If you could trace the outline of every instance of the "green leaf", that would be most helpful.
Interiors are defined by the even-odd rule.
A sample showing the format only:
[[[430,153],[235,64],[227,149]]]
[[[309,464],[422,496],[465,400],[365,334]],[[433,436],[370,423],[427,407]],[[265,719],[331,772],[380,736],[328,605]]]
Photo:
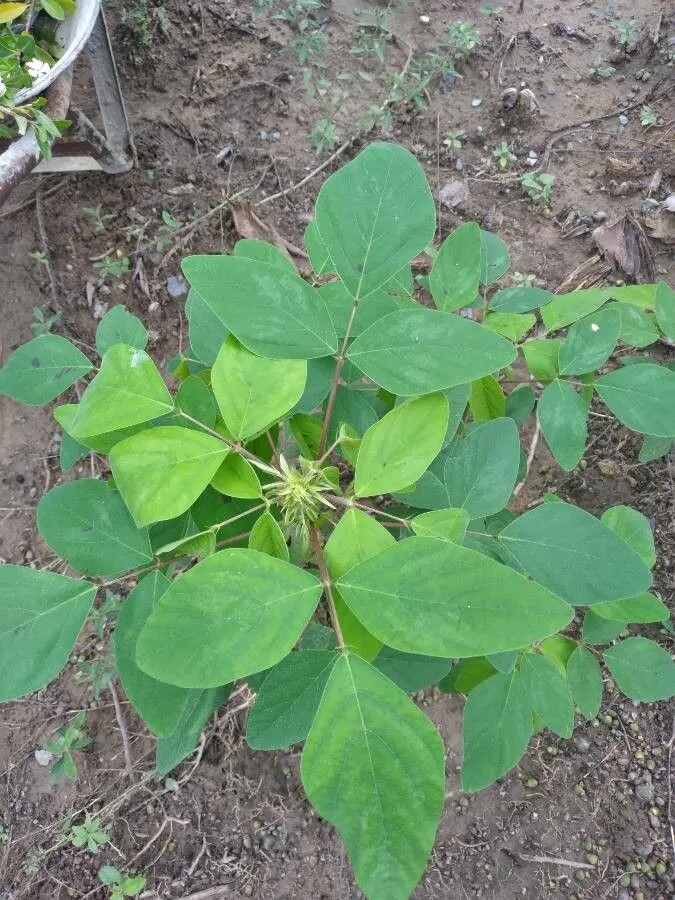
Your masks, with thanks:
[[[222,345],[230,333],[219,317],[200,294],[196,291],[190,290],[185,306],[186,315],[188,319],[190,347],[200,361],[209,366],[213,364]]]
[[[603,685],[602,673],[599,664],[593,654],[584,647],[578,646],[570,656],[567,665],[567,678],[574,697],[575,702],[580,712],[586,719],[591,720],[596,717],[600,709],[602,699]]]
[[[166,556],[191,556],[204,558],[215,552],[216,546],[216,537],[213,531],[203,531],[198,533],[187,536],[183,538],[160,545],[155,551],[157,555]]]
[[[442,481],[443,465],[447,454],[442,453],[432,465],[416,483],[412,491],[399,493],[395,496],[400,502],[415,509],[423,509],[434,510],[448,507],[449,503],[448,497],[444,482]],[[437,467],[437,461],[440,465],[440,471]]]
[[[226,549],[212,555],[175,580],[159,601],[140,635],[137,646],[137,663],[144,672],[160,680],[183,687],[212,687],[233,681],[272,666],[288,654],[312,615],[321,593],[321,585],[314,576],[286,562],[252,550]]]
[[[520,457],[520,443],[517,428],[512,419],[502,418],[485,423],[474,428],[464,437],[456,439],[448,449],[444,473],[446,488],[450,506],[464,508],[471,518],[480,518],[500,511],[508,502],[517,479]]]
[[[256,522],[250,532],[248,544],[249,548],[282,560],[289,561],[289,550],[285,539],[280,527],[272,515],[268,512],[264,512]]]
[[[656,319],[663,334],[672,339],[675,339],[675,291],[666,282],[661,282],[657,285],[655,307]]]
[[[635,623],[665,622],[670,616],[669,608],[657,597],[649,593],[643,593],[634,597],[595,605],[592,610],[599,616],[615,621]]]
[[[90,451],[88,447],[82,444],[74,438],[69,435],[66,431],[62,431],[59,452],[59,462],[62,473],[68,472],[78,460],[88,455]]]
[[[566,679],[555,665],[544,656],[536,653],[524,653],[521,658],[520,672],[533,708],[547,727],[562,737],[568,738],[572,736],[574,725],[574,701]]]
[[[469,382],[507,366],[515,359],[516,351],[512,343],[465,318],[435,310],[420,307],[413,310],[395,312],[385,317],[358,336],[349,348],[348,358],[376,384],[397,395],[406,396],[429,393]]]
[[[481,270],[481,233],[477,222],[466,222],[448,235],[440,247],[429,276],[431,293],[438,309],[451,312],[468,305],[477,297]]]
[[[574,605],[588,605],[632,596],[646,590],[651,585],[651,574],[638,555],[599,520],[579,508],[563,503],[547,503],[527,512],[505,528],[498,537],[500,543],[528,573],[537,582]]]
[[[136,527],[120,495],[106,483],[95,479],[82,479],[58,485],[41,498],[37,512],[37,524],[40,534],[53,551],[76,570],[86,575],[95,575],[111,578],[152,562],[153,556],[147,531]]]
[[[599,616],[594,613],[593,609],[589,609],[585,612],[582,633],[582,639],[585,644],[592,645],[608,644],[621,634],[626,627],[626,622],[611,620]]]
[[[498,381],[490,374],[471,383],[469,402],[469,406],[475,421],[487,421],[503,417],[505,413],[505,396]]]
[[[448,675],[439,682],[439,688],[446,693],[455,693],[467,695],[478,685],[493,675],[497,670],[485,656],[459,660],[452,668]]]
[[[464,508],[450,508],[430,511],[417,516],[410,521],[410,525],[417,536],[429,537],[461,544],[469,523],[469,515]]]
[[[255,750],[269,750],[283,748],[304,740],[307,736],[314,720],[329,676],[339,657],[334,651],[320,650],[302,650],[290,653],[270,671],[260,687],[255,704],[248,718],[246,736],[248,745]]]
[[[289,420],[290,430],[297,443],[301,455],[308,459],[315,458],[318,454],[323,428],[321,419],[317,417],[298,413]]]
[[[65,19],[65,12],[61,5],[55,0],[40,0],[40,4],[47,14],[52,18],[58,21],[61,21]]]
[[[551,301],[554,296],[550,291],[528,286],[518,286],[499,290],[493,295],[489,302],[489,309],[496,312],[521,314],[542,307]]]
[[[516,765],[523,756],[533,732],[532,707],[521,676],[515,669],[511,674],[497,673],[481,683],[470,692],[465,705],[462,725],[463,739],[463,761],[461,779],[463,791],[475,792],[486,788]]]
[[[654,343],[659,339],[660,335],[652,314],[647,313],[630,303],[617,304],[620,314],[620,342],[638,348],[644,348]]]
[[[316,200],[316,223],[319,234],[331,260],[330,270],[337,273],[353,296],[362,298],[388,282],[431,242],[435,229],[435,206],[424,171],[413,155],[398,145],[387,143],[373,143],[364,149],[357,158],[337,171],[323,185]]]
[[[648,702],[670,699],[675,693],[675,665],[669,653],[656,643],[643,637],[631,637],[604,651],[603,656],[604,661],[622,692],[632,700]]]
[[[304,235],[304,242],[312,267],[314,274],[317,278],[332,271],[331,267],[332,263],[325,244],[322,239],[317,226],[316,220],[312,220],[306,227]]]
[[[181,411],[209,428],[213,428],[216,422],[217,412],[216,404],[213,395],[200,376],[190,375],[182,382],[175,398],[176,412]],[[178,416],[178,422],[183,426],[199,430],[199,426],[182,417]]]
[[[337,351],[337,339],[331,319],[319,293],[299,276],[276,266],[238,256],[214,255],[188,257],[182,261],[183,271],[190,282],[194,293],[226,329],[232,332],[247,349],[263,357],[287,359],[306,359],[330,355]]]
[[[319,292],[331,316],[338,338],[344,338],[351,321],[350,336],[355,337],[387,315],[400,309],[416,308],[418,304],[411,298],[390,295],[383,287],[374,291],[361,300],[352,319],[354,298],[342,281],[333,281],[319,287]]]
[[[151,613],[155,604],[171,583],[161,572],[156,571],[146,575],[124,601],[116,622],[113,640],[114,651],[120,680],[127,696],[143,720],[154,733],[161,736],[168,736],[177,728],[188,698],[188,691],[153,679],[140,670],[135,659],[136,643],[141,630]]]
[[[450,409],[450,413],[447,430],[443,442],[443,450],[447,447],[453,439],[461,422],[468,403],[471,388],[471,384],[460,384],[443,392],[448,400]]]
[[[670,451],[674,440],[670,437],[656,437],[645,434],[639,453],[638,458],[641,463],[645,463],[662,457]]]
[[[539,648],[540,652],[555,665],[564,674],[565,674],[568,661],[571,655],[577,647],[577,643],[569,638],[562,635],[553,635],[540,643]]]
[[[328,396],[335,370],[335,360],[330,357],[307,360],[307,375],[305,387],[302,395],[293,408],[290,413],[300,412],[309,414],[319,407]]]
[[[547,381],[556,378],[558,374],[558,361],[559,351],[563,342],[558,339],[539,339],[535,340],[529,340],[523,344],[522,348],[527,366],[529,370],[535,379]]]
[[[505,415],[510,418],[514,419],[517,424],[521,424],[525,422],[533,410],[536,402],[536,396],[531,386],[527,384],[522,384],[517,386],[507,395],[505,405]]]
[[[412,537],[401,541],[351,570],[338,580],[337,587],[345,601],[367,629],[384,643],[401,651],[453,658],[481,655],[520,648],[559,630],[569,623],[573,614],[570,606],[515,571],[476,552],[452,543],[424,537]]]
[[[488,312],[483,321],[484,326],[490,330],[502,335],[513,341],[519,341],[529,332],[536,323],[536,317],[530,313],[522,314],[498,312]]]
[[[600,520],[624,541],[639,555],[648,568],[653,568],[657,560],[652,530],[648,520],[642,513],[630,507],[623,505],[619,505],[607,509]]]
[[[44,571],[6,564],[0,567],[0,702],[13,700],[42,688],[56,677],[64,666],[91,608],[96,591],[95,586],[83,581]]]
[[[241,499],[262,498],[262,488],[255,470],[249,462],[237,453],[228,453],[211,479],[211,484],[216,490],[225,495]]]
[[[274,245],[262,240],[261,239],[241,239],[237,241],[233,249],[233,255],[274,265],[293,274],[297,274],[297,270],[293,262],[284,252]]]
[[[561,375],[582,375],[597,370],[609,359],[619,338],[621,319],[617,305],[612,304],[577,322],[570,328],[567,340],[563,342],[559,352],[559,369]]]
[[[43,405],[53,400],[65,391],[93,368],[88,359],[72,344],[62,337],[52,334],[44,334],[18,347],[0,370],[0,394],[4,394],[21,403],[29,405]]]
[[[491,654],[487,657],[488,661],[500,672],[504,674],[508,674],[512,671],[519,656],[519,651],[515,650],[501,653]]]
[[[211,375],[212,385],[222,416],[228,429],[236,439],[244,439],[263,431],[293,408],[303,395],[307,378],[307,364],[306,360],[266,359],[255,355],[247,350],[231,337],[222,347],[214,364]]]
[[[618,369],[602,377],[595,382],[595,388],[604,402],[622,423],[634,431],[658,437],[675,437],[675,373],[664,367],[652,364],[637,364]]]
[[[71,438],[90,450],[94,450],[100,453],[108,453],[115,444],[146,429],[148,423],[140,423],[133,426],[102,434],[81,436],[79,432],[76,433],[76,419],[78,411],[78,404],[64,404],[55,408],[53,412],[54,418]]]
[[[481,230],[480,234],[481,246],[480,279],[480,283],[484,285],[492,284],[505,274],[510,265],[510,257],[507,248],[503,241],[491,232]]]
[[[115,445],[110,452],[109,459],[115,482],[138,527],[179,516],[191,506],[210,482],[228,452],[227,446],[216,438],[190,429],[173,426],[164,426],[146,430]]]
[[[77,407],[70,431],[78,439],[104,434],[139,424],[161,416],[173,410],[173,399],[150,357],[142,350],[117,343],[104,355],[99,372],[86,389]]]
[[[113,346],[117,344],[124,344],[144,351],[148,341],[148,332],[140,320],[129,312],[123,305],[117,305],[110,308],[100,321],[96,330],[96,348],[101,358]]]
[[[359,887],[374,900],[406,900],[421,877],[433,845],[444,802],[444,749],[437,730],[400,689],[358,656],[341,656],[332,670],[302,755],[301,776],[307,797],[318,813],[336,827],[347,847]]]
[[[365,433],[359,449],[356,466],[354,488],[356,497],[365,497],[394,492],[403,489],[417,480],[429,466],[440,450],[447,429],[449,410],[447,398],[441,392],[411,399],[395,407]]]
[[[449,659],[417,654],[403,653],[390,647],[384,646],[373,661],[373,665],[405,692],[409,694],[419,691],[442,680],[450,672],[451,664]]]
[[[395,538],[387,529],[373,518],[357,508],[352,507],[346,510],[333,530],[324,548],[324,553],[327,567],[332,580],[336,581],[359,564],[395,544]],[[376,638],[368,631],[345,603],[339,592],[334,587],[333,592],[336,609],[345,644],[369,662],[375,657],[382,646],[382,642]]]
[[[166,775],[194,751],[198,743],[201,731],[213,711],[226,701],[232,691],[232,684],[206,690],[190,692],[177,727],[169,736],[157,738],[156,763],[157,774],[161,777]]]
[[[592,288],[587,290],[574,291],[570,293],[556,296],[541,309],[541,317],[548,331],[555,331],[567,326],[592,313],[603,305],[612,295],[612,288]]]
[[[360,437],[373,425],[377,423],[386,410],[379,402],[373,391],[365,390],[354,387],[340,386],[336,393],[331,426],[331,439],[335,440],[340,424],[345,423],[352,427]]]
[[[587,411],[580,396],[570,384],[564,381],[555,380],[546,386],[539,399],[537,413],[543,435],[553,455],[560,466],[566,471],[574,469],[581,459],[586,445],[587,435]]]

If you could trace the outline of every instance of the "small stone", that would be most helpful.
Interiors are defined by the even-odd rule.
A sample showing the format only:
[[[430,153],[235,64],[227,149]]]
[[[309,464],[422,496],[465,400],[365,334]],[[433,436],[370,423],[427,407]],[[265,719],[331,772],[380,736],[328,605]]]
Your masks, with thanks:
[[[581,735],[576,737],[574,741],[578,751],[582,753],[585,753],[589,751],[591,746],[590,742],[585,736]]]
[[[430,17],[427,15],[419,15],[419,20],[422,25],[428,25],[430,22]]]
[[[535,778],[530,776],[526,780],[524,785],[528,788],[536,788],[538,785],[538,780]]]
[[[592,217],[595,222],[600,223],[604,222],[608,217],[607,211],[602,210],[598,210],[592,214]]]
[[[621,471],[619,464],[615,460],[608,458],[598,460],[597,466],[601,473],[606,476],[618,476]]]
[[[40,748],[35,750],[34,756],[36,761],[40,766],[47,767],[52,763],[54,758],[52,753],[46,749]]]
[[[648,815],[649,821],[652,828],[658,830],[660,827],[660,821],[658,817],[654,815],[650,812]]]
[[[618,118],[619,124],[623,126],[627,126],[629,121],[627,116],[623,114],[621,114]]]
[[[550,96],[554,96],[557,92],[556,88],[552,86],[550,86],[546,88],[546,94]]]
[[[474,108],[481,106],[482,102],[482,98],[473,98],[471,102],[471,106]]]
[[[318,863],[318,857],[315,855],[311,855],[308,859],[308,863],[310,867],[316,867]]]
[[[599,859],[596,853],[588,853],[586,857],[588,863],[593,866],[597,865]]]
[[[186,295],[188,292],[188,286],[184,278],[180,276],[168,276],[166,284],[167,293],[173,298],[179,298]]]
[[[252,896],[253,892],[253,886],[249,884],[248,884],[244,887],[243,891],[244,895],[248,897]]]
[[[438,194],[438,199],[442,205],[451,208],[459,206],[464,202],[469,199],[469,190],[465,180],[453,180],[442,186]]]

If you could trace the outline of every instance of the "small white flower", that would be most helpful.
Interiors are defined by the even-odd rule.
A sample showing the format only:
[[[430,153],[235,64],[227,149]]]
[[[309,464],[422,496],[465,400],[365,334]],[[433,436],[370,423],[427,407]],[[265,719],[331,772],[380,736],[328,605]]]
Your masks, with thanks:
[[[26,65],[26,71],[34,81],[35,80],[48,74],[50,70],[49,64],[41,60],[35,58],[28,61]]]
[[[0,97],[1,97],[5,94],[7,89],[6,86],[5,82],[0,77]]]
[[[598,324],[594,323],[592,323],[591,326],[590,325],[592,331],[595,332],[599,331],[600,326]]]

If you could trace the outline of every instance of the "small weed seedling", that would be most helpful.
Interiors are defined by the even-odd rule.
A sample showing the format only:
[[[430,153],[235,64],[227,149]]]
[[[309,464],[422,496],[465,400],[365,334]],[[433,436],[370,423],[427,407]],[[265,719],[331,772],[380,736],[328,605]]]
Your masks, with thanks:
[[[522,273],[516,270],[511,273],[510,278],[513,285],[519,287],[533,287],[536,277],[535,273]]]
[[[286,0],[281,10],[272,17],[275,19],[297,25],[307,20],[308,16],[315,11],[323,7],[321,0]],[[274,8],[274,0],[265,4],[270,8]],[[265,7],[259,4],[259,12]]]
[[[356,37],[357,43],[349,51],[353,56],[373,56],[383,63],[386,47],[391,38],[389,26],[389,18],[390,12],[388,8],[375,11],[375,21],[371,23],[360,23],[356,29]]]
[[[586,73],[589,77],[597,79],[606,79],[612,77],[616,71],[615,67],[609,65],[604,62],[602,57],[599,56],[594,59],[593,65],[586,70]]]
[[[544,207],[548,207],[550,204],[555,177],[547,173],[526,173],[521,178],[521,185],[527,197],[536,205]]]
[[[578,721],[594,720],[601,709],[606,671],[617,691],[639,704],[675,697],[675,669],[665,628],[670,611],[651,589],[656,552],[649,520],[628,505],[611,506],[599,518],[552,495],[517,514],[512,499],[527,478],[532,416],[560,468],[573,472],[585,455],[591,406],[642,436],[641,461],[666,455],[675,442],[675,371],[645,358],[623,325],[625,304],[648,322],[652,343],[675,336],[675,291],[666,283],[602,287],[556,296],[523,278],[501,289],[510,261],[504,242],[472,221],[462,224],[435,249],[436,204],[424,170],[412,154],[394,143],[373,143],[325,181],[304,239],[312,277],[302,278],[286,255],[263,241],[239,240],[230,254],[188,256],[182,268],[191,289],[186,305],[190,346],[173,360],[166,380],[146,350],[148,334],[141,322],[121,307],[112,308],[97,326],[95,360],[60,335],[43,334],[15,350],[0,371],[0,392],[29,405],[49,404],[83,379],[78,402],[59,402],[53,414],[68,438],[106,457],[111,479],[80,478],[55,485],[39,501],[36,520],[42,540],[78,577],[8,564],[0,566],[0,620],[14,624],[9,640],[0,630],[0,701],[12,700],[45,687],[65,667],[99,590],[127,581],[112,640],[118,675],[129,702],[157,738],[155,767],[163,780],[193,751],[209,718],[242,680],[256,696],[245,727],[250,748],[275,751],[301,744],[300,776],[309,801],[322,818],[336,826],[352,860],[356,882],[369,900],[406,900],[415,889],[431,855],[446,796],[445,753],[440,734],[412,696],[431,686],[463,697],[461,786],[467,792],[482,791],[518,765],[535,733],[547,729],[568,740]],[[94,851],[109,838],[94,816],[72,829],[78,842]],[[551,175],[528,175],[537,203],[550,200]],[[425,303],[418,302],[413,271],[424,257],[428,263]],[[123,877],[108,869],[102,880],[125,897]],[[475,321],[460,314],[479,297],[481,317]],[[80,719],[71,738],[52,750],[64,754],[82,732]],[[516,358],[528,369],[514,388]]]
[[[611,23],[616,32],[616,43],[626,51],[637,44],[638,34],[634,18],[629,20],[616,20]]]
[[[503,171],[507,169],[513,163],[517,162],[517,158],[504,140],[502,143],[492,150],[491,154],[497,163],[499,169]]]
[[[86,848],[91,854],[96,854],[100,847],[109,842],[109,837],[107,833],[101,826],[98,818],[86,814],[84,822],[79,825],[72,825],[68,837],[70,844],[75,848]]]
[[[129,257],[122,255],[121,251],[116,251],[115,256],[108,254],[103,258],[93,263],[93,267],[97,270],[103,279],[110,278],[121,278],[125,275],[129,274],[131,270]]]
[[[53,326],[58,322],[60,317],[59,313],[55,313],[50,315],[45,315],[44,311],[38,307],[33,307],[33,321],[31,324],[31,330],[34,337],[50,333]],[[45,261],[40,258],[40,262]]]
[[[326,118],[322,118],[315,123],[309,136],[311,141],[317,152],[322,153],[333,149],[337,146],[338,140],[335,123],[330,119]]]
[[[114,866],[106,865],[101,868],[98,873],[99,880],[103,885],[110,886],[111,892],[109,896],[109,900],[123,900],[123,898],[130,898],[137,897],[145,887],[146,883],[146,878],[140,875],[132,876],[125,876]]]
[[[113,214],[103,214],[101,204],[99,204],[95,207],[82,207],[83,211],[92,218],[95,233],[103,233],[106,228],[106,223],[114,218]]]
[[[659,125],[659,117],[654,108],[648,105],[643,105],[640,109],[639,116],[640,114],[640,124],[646,129]]]
[[[324,57],[328,47],[328,36],[317,28],[316,24],[313,20],[305,19],[298,24],[298,33],[289,43],[286,48],[289,53],[293,53],[301,66],[310,66],[325,67]]]
[[[92,743],[91,739],[87,736],[83,729],[85,721],[85,711],[80,711],[70,723],[59,728],[55,738],[43,743],[43,748],[51,753],[55,760],[51,770],[51,778],[55,783],[65,778],[75,781],[78,776],[76,764],[72,754],[76,751],[82,749]]]
[[[450,52],[457,61],[466,61],[480,44],[480,35],[476,30],[473,22],[469,21],[460,21],[446,26],[447,36],[443,44]]]
[[[456,129],[446,132],[443,138],[443,145],[449,150],[454,150],[461,149],[466,139],[466,133],[460,129]]]

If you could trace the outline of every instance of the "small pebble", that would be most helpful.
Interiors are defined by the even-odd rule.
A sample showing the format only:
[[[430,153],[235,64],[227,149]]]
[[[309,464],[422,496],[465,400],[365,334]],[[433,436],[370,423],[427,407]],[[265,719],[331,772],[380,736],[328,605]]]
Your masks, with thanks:
[[[480,98],[473,98],[471,102],[471,107],[475,108],[479,107],[482,103],[482,99]]]
[[[44,767],[49,766],[52,762],[54,758],[51,751],[41,748],[35,750],[34,756],[36,761],[39,765]]]
[[[578,751],[582,753],[588,752],[591,746],[590,742],[585,736],[580,736],[575,739],[575,743]]]
[[[169,295],[173,298],[178,298],[187,294],[188,288],[186,281],[182,276],[169,276],[167,279],[166,288]]]
[[[618,118],[619,124],[623,126],[627,125],[629,121],[627,116],[622,114]]]
[[[608,218],[608,214],[603,210],[599,210],[594,212],[592,216],[593,220],[598,223],[604,222]]]
[[[419,18],[420,23],[424,25],[428,25],[430,22],[430,17],[427,15],[420,15]]]

